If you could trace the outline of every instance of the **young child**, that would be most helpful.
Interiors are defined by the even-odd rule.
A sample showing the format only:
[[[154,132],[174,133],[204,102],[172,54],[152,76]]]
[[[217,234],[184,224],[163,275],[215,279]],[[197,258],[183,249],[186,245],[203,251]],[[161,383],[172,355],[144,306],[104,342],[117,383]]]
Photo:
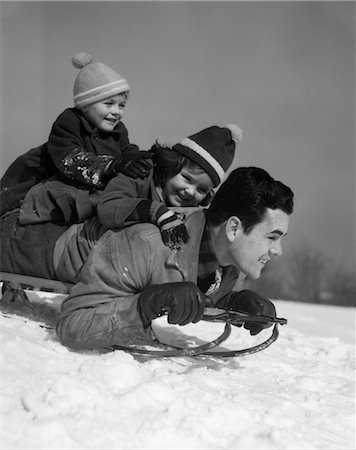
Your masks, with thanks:
[[[53,124],[47,143],[33,149],[17,158],[1,179],[1,214],[18,206],[28,189],[44,179],[57,175],[57,178],[69,184],[90,190],[102,189],[110,178],[120,171],[128,176],[144,178],[152,166],[147,160],[150,155],[146,152],[140,152],[137,146],[129,143],[128,132],[121,120],[129,95],[129,83],[116,72],[102,63],[95,61],[88,53],[79,53],[72,57],[73,66],[80,69],[73,87],[74,101],[74,108],[69,108],[62,112]]]

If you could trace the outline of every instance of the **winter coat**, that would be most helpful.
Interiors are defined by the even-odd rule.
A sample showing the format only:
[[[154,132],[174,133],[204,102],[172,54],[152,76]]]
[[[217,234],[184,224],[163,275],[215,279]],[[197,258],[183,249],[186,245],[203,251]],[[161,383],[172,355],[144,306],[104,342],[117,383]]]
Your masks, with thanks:
[[[30,187],[56,174],[61,179],[78,187],[89,189],[99,189],[104,187],[108,180],[105,179],[105,170],[109,162],[114,158],[119,158],[125,151],[135,152],[139,151],[137,146],[129,143],[128,132],[121,120],[112,132],[102,132],[88,122],[76,108],[69,108],[60,114],[54,123],[47,143],[33,149],[18,157],[5,173],[1,180],[1,214],[18,206]]]
[[[104,187],[103,171],[111,159],[121,157],[123,152],[128,151],[138,151],[138,146],[129,143],[128,132],[124,124],[120,121],[112,132],[104,132],[96,128],[85,119],[79,111],[74,108],[68,108],[58,118],[53,125],[46,149],[58,171],[66,177],[78,184],[79,186],[83,184],[96,188]]]
[[[75,108],[68,108],[61,113],[53,124],[47,143],[33,149],[18,158],[1,179],[2,188],[26,181],[29,177],[29,173],[33,176],[32,171],[38,171],[39,177],[33,184],[38,182],[55,174],[61,174],[79,185],[85,185],[97,188],[104,186],[100,179],[102,170],[112,158],[118,158],[126,151],[138,151],[138,146],[129,143],[127,127],[120,121],[112,132],[102,132],[88,122],[82,114]],[[78,154],[78,159],[72,156]]]
[[[57,334],[64,345],[76,349],[96,349],[118,344],[122,345],[152,342],[152,329],[144,330],[137,305],[141,294],[148,285],[185,281],[191,281],[197,284],[200,245],[206,221],[204,211],[196,209],[186,217],[185,224],[190,235],[190,241],[178,251],[171,250],[163,244],[158,227],[151,224],[140,224],[117,231],[109,230],[105,232],[90,253],[78,277],[78,281],[62,304],[61,316],[56,328]],[[211,297],[214,304],[228,294],[233,288],[238,276],[238,270],[231,265],[224,269],[222,282],[219,288]]]

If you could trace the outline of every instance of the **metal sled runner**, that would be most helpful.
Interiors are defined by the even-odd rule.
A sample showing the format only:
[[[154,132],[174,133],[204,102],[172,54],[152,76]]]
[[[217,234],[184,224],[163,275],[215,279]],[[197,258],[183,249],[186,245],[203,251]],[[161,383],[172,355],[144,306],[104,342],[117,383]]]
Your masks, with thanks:
[[[120,350],[138,355],[158,357],[205,356],[218,357],[232,357],[249,355],[263,350],[276,341],[279,335],[278,325],[283,325],[287,323],[287,319],[264,316],[249,316],[245,313],[214,308],[206,308],[205,313],[201,320],[212,322],[225,322],[225,327],[223,333],[215,339],[200,346],[183,348],[156,342],[165,349],[159,350],[153,350],[131,346],[114,345],[106,349],[110,351]],[[1,302],[6,305],[9,305],[16,300],[22,302],[23,305],[31,308],[31,303],[24,290],[28,289],[38,291],[52,292],[60,294],[68,294],[73,285],[71,284],[58,281],[3,272],[0,272],[0,281],[3,281]],[[245,349],[226,351],[212,350],[228,339],[232,331],[231,326],[235,325],[239,326],[247,322],[259,322],[274,327],[271,336],[265,341],[255,346]]]

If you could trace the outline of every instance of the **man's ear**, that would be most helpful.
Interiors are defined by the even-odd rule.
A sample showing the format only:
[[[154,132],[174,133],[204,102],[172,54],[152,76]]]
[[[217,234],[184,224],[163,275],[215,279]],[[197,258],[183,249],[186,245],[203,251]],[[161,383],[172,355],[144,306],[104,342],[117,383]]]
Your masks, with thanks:
[[[236,216],[231,216],[227,221],[225,228],[227,237],[230,242],[233,242],[236,238],[243,230],[242,224],[240,219]]]

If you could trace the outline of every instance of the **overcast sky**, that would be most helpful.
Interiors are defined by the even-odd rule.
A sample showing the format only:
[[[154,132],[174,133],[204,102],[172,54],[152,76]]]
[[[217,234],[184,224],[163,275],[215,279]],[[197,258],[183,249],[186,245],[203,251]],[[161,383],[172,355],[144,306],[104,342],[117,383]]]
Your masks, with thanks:
[[[238,124],[245,134],[235,164],[241,166],[253,165],[262,167],[292,188],[296,195],[295,211],[284,246],[285,252],[305,241],[350,270],[355,268],[355,5],[353,1],[301,2],[149,2],[47,2],[1,2],[1,95],[1,175],[17,155],[46,141],[53,121],[65,108],[73,106],[72,89],[77,70],[70,63],[71,56],[78,51],[88,51],[95,59],[112,67],[128,80],[132,89],[124,120],[129,130],[131,141],[146,149],[156,140],[171,144],[210,125]]]

